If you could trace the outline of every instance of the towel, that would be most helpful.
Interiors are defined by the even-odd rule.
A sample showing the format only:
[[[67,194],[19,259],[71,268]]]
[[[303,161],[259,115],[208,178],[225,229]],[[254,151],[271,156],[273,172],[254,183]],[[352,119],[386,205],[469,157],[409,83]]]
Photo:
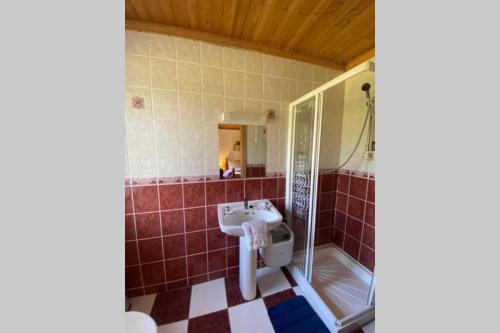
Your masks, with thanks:
[[[249,221],[242,223],[242,227],[243,227],[247,244],[249,250],[256,250],[260,248],[267,247],[268,245],[268,234],[267,229],[266,222],[261,220],[252,220],[254,221]]]

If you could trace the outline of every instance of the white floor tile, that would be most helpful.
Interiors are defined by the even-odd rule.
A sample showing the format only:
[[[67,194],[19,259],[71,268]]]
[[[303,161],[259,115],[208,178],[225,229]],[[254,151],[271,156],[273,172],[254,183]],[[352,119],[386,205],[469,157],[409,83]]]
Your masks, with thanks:
[[[156,333],[187,333],[188,331],[188,320],[182,320],[184,321],[180,321],[164,325],[162,325],[158,327],[158,332]]]
[[[156,294],[149,294],[149,295],[134,297],[129,299],[129,303],[130,302],[132,306],[130,310],[131,311],[137,311],[145,313],[149,315],[150,313],[156,297]]]
[[[215,280],[195,285],[192,287],[189,318],[197,317],[209,313],[221,310],[227,308],[226,292],[225,287],[224,278]]]
[[[297,296],[302,295],[303,297],[303,293],[300,287],[299,286],[295,286],[294,288],[293,286],[293,289],[295,293]]]
[[[262,296],[264,297],[290,288],[292,287],[282,272],[280,268],[263,267],[257,270],[257,283]]]
[[[267,310],[262,298],[232,307],[228,309],[231,331],[241,333],[253,333],[257,332],[262,333],[270,333],[274,332],[271,322],[268,315]]]

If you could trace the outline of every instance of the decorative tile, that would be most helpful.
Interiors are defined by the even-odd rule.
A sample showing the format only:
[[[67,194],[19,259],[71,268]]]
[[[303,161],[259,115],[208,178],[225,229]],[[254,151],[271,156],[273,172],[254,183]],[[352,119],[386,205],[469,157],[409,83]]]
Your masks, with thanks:
[[[262,299],[258,299],[253,301],[242,304],[229,308],[229,317],[231,329],[232,332],[245,333],[252,333],[256,332],[263,333],[273,333],[274,330],[267,312],[267,310]]]
[[[227,308],[227,304],[225,294],[224,278],[215,280],[195,285],[192,288],[190,305],[189,318],[192,318],[221,310]]]
[[[231,333],[231,330],[229,322],[228,310],[225,309],[220,311],[212,313],[198,317],[190,319],[188,325],[188,333],[210,333],[214,332],[221,333]]]
[[[263,267],[257,270],[257,283],[263,297],[291,288],[290,284],[280,268]]]
[[[154,319],[158,326],[178,321],[189,319],[189,308],[191,296],[191,288],[183,288],[185,289],[180,289],[157,294],[155,301],[152,308],[150,316]]]

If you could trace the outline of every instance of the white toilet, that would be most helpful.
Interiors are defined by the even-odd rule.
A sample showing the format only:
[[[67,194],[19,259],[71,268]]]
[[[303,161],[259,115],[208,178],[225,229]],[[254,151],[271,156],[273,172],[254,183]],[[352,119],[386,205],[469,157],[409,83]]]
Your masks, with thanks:
[[[125,324],[126,328],[125,333],[157,333],[157,326],[155,322],[151,317],[144,313],[136,311],[129,311],[125,313]]]

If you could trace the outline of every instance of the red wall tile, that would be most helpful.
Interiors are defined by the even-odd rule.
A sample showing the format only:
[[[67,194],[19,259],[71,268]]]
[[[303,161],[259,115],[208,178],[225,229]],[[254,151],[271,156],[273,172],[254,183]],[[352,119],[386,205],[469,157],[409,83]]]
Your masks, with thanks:
[[[186,232],[201,230],[205,230],[207,228],[206,226],[205,211],[205,207],[201,207],[197,208],[185,209],[184,214],[185,214],[185,218]]]
[[[375,180],[370,179],[368,183],[367,201],[374,203],[375,203]]]
[[[157,186],[139,186],[137,187],[133,187],[133,199],[134,203],[135,213],[146,212],[159,211],[158,200],[158,193]]]
[[[186,255],[185,246],[185,234],[178,234],[180,235],[167,236],[163,237],[164,254],[164,258],[167,259],[177,258]]]
[[[125,267],[125,285],[126,289],[131,289],[135,288],[142,287],[142,283],[140,274],[140,266],[128,266],[130,267]]]
[[[133,213],[133,209],[132,196],[130,187],[125,187],[125,213],[128,214]]]
[[[367,202],[366,204],[366,208],[365,213],[364,222],[374,227],[375,227],[375,205],[371,203]]]
[[[225,186],[226,182],[224,181],[217,181],[213,182],[207,182],[206,185],[206,204],[208,205],[212,205],[222,203],[226,202],[225,201],[225,193],[226,191]]]
[[[357,240],[360,241],[361,239],[363,227],[363,222],[357,220],[349,216],[347,216],[346,223],[346,227],[345,232]]]
[[[346,234],[344,238],[344,249],[350,256],[356,260],[358,259],[360,248],[360,242],[356,240],[350,236]]]
[[[205,183],[183,183],[184,199],[184,207],[186,208],[190,207],[205,206]]]
[[[186,233],[186,240],[187,254],[189,255],[207,251],[206,236],[206,231],[200,231],[196,232]]]
[[[131,265],[135,265],[139,263],[139,259],[137,249],[137,242],[135,241],[127,241],[129,242],[125,242],[125,265],[127,266]]]
[[[330,192],[332,191],[333,183],[333,175],[331,174],[324,174],[320,175],[320,192]]]
[[[262,183],[261,179],[246,179],[245,182],[245,197],[249,200],[257,200],[262,198]]]
[[[138,239],[147,238],[157,237],[161,236],[160,213],[145,213],[143,214],[136,214],[135,217],[136,221],[137,235]]]
[[[363,200],[358,199],[354,197],[349,196],[348,203],[348,207],[347,214],[352,216],[358,219],[359,220],[363,221],[364,215],[365,201]]]
[[[286,195],[286,178],[284,177],[279,177],[278,180],[278,197],[280,198],[284,198]]]
[[[221,249],[226,247],[226,234],[222,232],[219,228],[215,228],[217,229],[212,229],[207,231],[207,246],[209,251],[214,250]]]
[[[183,210],[173,210],[175,211],[161,212],[161,219],[162,229],[163,235],[169,235],[173,234],[184,233],[184,217]]]
[[[182,185],[178,184],[173,184],[169,185],[159,185],[160,204],[161,210],[165,210],[178,209],[183,207],[183,202]]]
[[[207,273],[207,253],[203,253],[201,254],[193,255],[187,257],[188,269],[188,276],[190,277],[202,274]]]
[[[276,198],[278,197],[277,190],[277,179],[275,178],[264,178],[262,181],[262,198],[270,199],[272,198]]]
[[[218,221],[217,210],[217,206],[207,206],[206,208],[207,224],[207,228],[215,228],[219,227]]]
[[[133,215],[125,215],[125,240],[134,240],[136,239],[136,235],[135,224]]]
[[[138,241],[139,253],[140,259],[142,264],[150,262],[158,261],[163,260],[162,238],[158,237],[159,238],[155,238],[140,240]]]
[[[165,276],[164,271],[163,262],[155,262],[157,263],[142,264],[141,267],[142,275],[144,283],[145,286],[150,285],[158,284],[161,283],[165,283]]]
[[[337,191],[343,193],[347,194],[349,189],[349,180],[350,176],[349,175],[339,174],[338,177]]]
[[[208,266],[209,272],[225,269],[226,267],[226,252],[224,248],[223,250],[219,250],[208,252]]]
[[[364,229],[363,227],[362,244],[363,244],[373,249],[375,248],[375,228],[365,224]]]
[[[352,176],[350,178],[349,195],[365,200],[366,199],[366,195],[368,184],[368,180],[367,178],[363,178]]]
[[[168,260],[165,262],[166,266],[167,281],[173,281],[187,278],[187,274],[186,270],[187,264],[186,257],[182,257],[184,258],[172,259],[174,260]],[[175,288],[175,285],[168,285],[168,289],[171,290],[169,289]],[[187,285],[185,281],[183,286]],[[182,287],[182,283],[181,281],[181,285]]]
[[[359,262],[364,266],[370,270],[373,271],[375,264],[375,252],[363,245],[361,245],[360,255]]]
[[[244,198],[244,181],[242,180],[234,180],[230,181],[226,181],[226,201],[229,202],[235,202],[242,201]]]

